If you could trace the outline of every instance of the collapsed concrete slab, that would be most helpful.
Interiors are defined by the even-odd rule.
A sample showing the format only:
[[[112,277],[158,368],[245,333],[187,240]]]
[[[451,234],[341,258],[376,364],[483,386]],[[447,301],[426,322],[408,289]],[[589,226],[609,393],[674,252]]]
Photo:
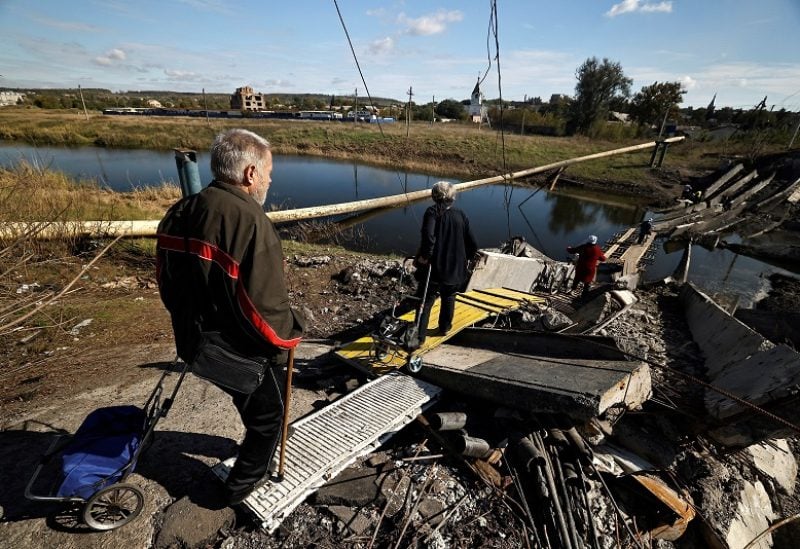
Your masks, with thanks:
[[[421,377],[444,388],[528,412],[562,413],[581,421],[598,416],[612,406],[638,407],[651,396],[650,370],[646,364],[628,360],[616,347],[613,339],[593,336],[580,336],[487,329],[468,329],[449,342],[424,355]]]
[[[774,414],[795,423],[800,419],[800,410],[797,405],[800,382],[800,355],[785,345],[775,345],[728,313],[710,298],[691,284],[686,284],[681,291],[681,299],[693,338],[705,355],[708,380],[710,384],[760,407],[766,407]],[[784,436],[792,432],[787,426],[709,388],[705,395],[705,404],[710,416],[723,425],[709,433],[720,443],[732,446],[746,446],[762,440]]]
[[[734,518],[727,529],[724,536],[728,549],[742,549],[770,526],[770,522],[776,518],[769,496],[761,482],[751,483],[747,481],[739,496],[739,500]],[[769,549],[773,546],[772,537],[769,533],[754,544],[749,546],[750,549]]]
[[[542,258],[524,257],[518,257],[497,252],[482,251],[483,255],[476,265],[468,284],[466,291],[496,287],[503,287],[528,292],[532,289],[539,276],[545,269],[548,262]]]
[[[760,473],[766,476],[769,480],[774,481],[785,492],[790,495],[794,493],[796,479],[798,471],[797,462],[786,439],[778,439],[750,446],[747,450],[753,458],[754,464]]]

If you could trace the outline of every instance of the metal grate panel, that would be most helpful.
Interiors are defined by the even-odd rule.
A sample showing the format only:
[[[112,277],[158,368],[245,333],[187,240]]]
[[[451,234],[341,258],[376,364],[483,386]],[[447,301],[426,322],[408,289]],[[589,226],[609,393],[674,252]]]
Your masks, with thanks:
[[[290,425],[285,456],[285,480],[280,483],[268,482],[254,491],[243,504],[261,520],[263,528],[271,532],[309,495],[318,489],[354,462],[357,458],[370,452],[411,421],[438,398],[441,388],[397,372],[373,380],[324,408]],[[236,458],[231,458],[216,465],[213,470],[223,481],[227,476]],[[278,451],[270,469],[277,470]]]

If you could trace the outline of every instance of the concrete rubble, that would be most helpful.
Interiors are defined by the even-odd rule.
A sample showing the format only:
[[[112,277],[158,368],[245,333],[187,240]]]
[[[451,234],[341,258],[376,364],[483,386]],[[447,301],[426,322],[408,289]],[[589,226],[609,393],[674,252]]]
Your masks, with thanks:
[[[374,436],[316,485],[308,488],[268,534],[241,509],[234,517],[248,526],[236,528],[232,510],[209,509],[194,498],[178,498],[159,515],[160,529],[149,535],[154,547],[541,547],[592,548],[633,547],[742,549],[800,547],[800,527],[779,522],[800,513],[800,500],[797,496],[800,362],[791,324],[780,330],[761,314],[736,311],[691,285],[667,281],[642,285],[638,272],[648,255],[652,239],[637,247],[629,230],[614,239],[616,259],[586,299],[570,292],[571,264],[548,258],[519,239],[483,254],[466,289],[505,287],[534,294],[545,299],[465,331],[424,356],[420,379],[442,391],[437,402],[420,414],[416,407],[395,430]],[[735,164],[704,180],[707,195],[702,202],[681,204],[663,215],[656,231],[692,240],[710,232],[719,237],[739,217],[765,208],[795,207],[798,186],[776,171]],[[385,294],[400,282],[400,262],[365,260],[339,271],[328,305],[308,315],[312,323],[353,336],[343,317],[349,300],[361,302],[365,325],[386,311]],[[296,426],[369,386],[370,380],[329,357],[337,342],[307,343],[295,382],[314,391],[316,411],[296,420]],[[318,269],[332,262],[330,255],[293,258],[301,269]],[[344,448],[343,436],[328,437]],[[752,309],[777,316],[775,310]]]
[[[446,547],[486,538],[457,524],[461,512],[496,501],[501,493],[515,501],[502,547],[617,547],[620,539],[626,544],[655,544],[659,547],[700,547],[741,548],[761,535],[753,547],[782,547],[790,528],[764,535],[766,529],[798,505],[794,490],[797,473],[796,444],[784,427],[693,381],[701,378],[713,387],[730,391],[791,420],[797,358],[793,350],[764,339],[691,285],[654,285],[629,296],[611,286],[601,286],[588,301],[539,284],[553,281],[547,270],[558,264],[538,255],[515,257],[488,253],[470,286],[480,289],[493,277],[512,273],[508,285],[551,296],[550,305],[516,312],[493,329],[472,329],[428,354],[421,376],[447,390],[441,402],[423,416],[430,419],[438,410],[466,417],[451,431],[440,418],[406,430],[413,443],[395,440],[351,467],[350,472],[319,491],[311,505],[328,509],[338,539],[382,539],[388,522],[395,530],[391,543]],[[557,360],[558,352],[546,339],[571,338],[573,348],[591,344],[565,332],[578,326],[577,333],[595,333],[632,365],[646,366],[647,383],[636,387],[631,374],[616,388],[622,399],[597,408],[559,399],[558,376],[539,379],[536,387],[520,388],[519,371],[529,375],[536,369],[519,366],[527,360]],[[350,499],[328,495],[341,492],[344,477],[367,483],[370,489],[356,488]],[[276,534],[281,541],[302,516],[302,505]],[[432,482],[456,492],[446,499],[433,498]],[[588,379],[578,373],[566,376],[573,390]],[[495,365],[475,378],[471,370],[490,363]],[[483,532],[497,540],[500,531]],[[469,524],[480,528],[486,521]]]

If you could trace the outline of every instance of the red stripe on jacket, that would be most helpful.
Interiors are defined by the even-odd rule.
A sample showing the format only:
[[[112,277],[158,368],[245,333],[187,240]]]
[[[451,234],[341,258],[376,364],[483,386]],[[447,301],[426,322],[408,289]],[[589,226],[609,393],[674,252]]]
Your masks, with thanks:
[[[296,347],[301,341],[300,337],[287,340],[280,337],[259,312],[248,295],[246,290],[239,280],[239,263],[231,256],[214,245],[198,239],[159,234],[157,242],[158,247],[166,250],[193,254],[204,260],[211,261],[220,266],[231,279],[236,280],[236,290],[237,300],[244,316],[263,337],[273,345],[282,349],[290,349]]]

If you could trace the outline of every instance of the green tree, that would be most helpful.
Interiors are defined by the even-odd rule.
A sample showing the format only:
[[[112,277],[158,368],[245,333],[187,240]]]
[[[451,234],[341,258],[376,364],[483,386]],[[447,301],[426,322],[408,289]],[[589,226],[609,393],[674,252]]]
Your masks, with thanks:
[[[641,124],[659,126],[664,117],[674,117],[678,111],[678,105],[682,102],[684,91],[679,82],[655,82],[651,85],[642,87],[641,91],[635,94],[631,101],[630,113],[635,120]]]
[[[552,94],[548,103],[544,104],[539,110],[542,114],[549,114],[558,118],[562,118],[566,119],[571,108],[572,100],[569,96],[561,94]]]
[[[419,105],[412,103],[411,108],[411,116],[412,120],[417,120],[430,121],[432,117],[432,111],[433,107],[432,103],[428,103],[423,105]]]
[[[601,63],[595,56],[586,60],[576,71],[578,82],[575,89],[576,94],[570,113],[569,128],[571,132],[588,133],[596,123],[606,119],[609,108],[609,104],[615,97],[629,97],[632,79],[626,77],[620,64],[604,58]]]
[[[461,103],[453,99],[447,99],[442,101],[436,106],[435,111],[440,117],[461,120],[466,119],[467,115],[466,111]]]

